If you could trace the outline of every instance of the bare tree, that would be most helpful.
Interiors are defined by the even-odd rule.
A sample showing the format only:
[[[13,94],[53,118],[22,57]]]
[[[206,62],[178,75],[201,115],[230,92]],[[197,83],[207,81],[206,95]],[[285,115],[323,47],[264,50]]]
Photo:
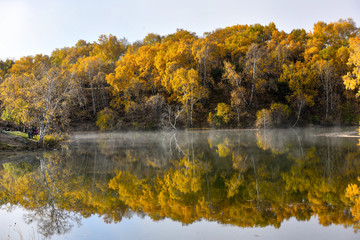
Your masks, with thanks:
[[[251,91],[250,89],[249,106],[251,106],[252,105],[255,92],[257,87],[255,86],[259,85],[259,83],[261,79],[262,70],[260,69],[261,61],[265,54],[265,49],[260,45],[255,43],[250,46],[246,56],[246,60],[245,67],[247,74],[251,75],[250,79]]]
[[[325,114],[325,121],[327,121],[331,109],[330,104],[332,107],[333,99],[332,93],[333,91],[334,85],[333,81],[334,77],[334,68],[332,64],[328,61],[323,61],[318,62],[317,67],[318,73],[320,77],[321,83],[324,90],[325,98],[326,109]]]
[[[176,127],[177,121],[181,115],[181,114],[185,108],[177,108],[177,109],[176,113],[173,113],[172,109],[169,104],[168,109],[168,118],[170,126],[175,130],[176,130]],[[174,120],[170,119],[173,118]]]

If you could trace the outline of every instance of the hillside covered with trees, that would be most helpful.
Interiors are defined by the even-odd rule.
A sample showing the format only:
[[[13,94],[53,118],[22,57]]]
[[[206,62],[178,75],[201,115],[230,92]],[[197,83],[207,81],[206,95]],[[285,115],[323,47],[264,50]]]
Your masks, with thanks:
[[[131,44],[113,35],[101,35],[97,42],[89,43],[80,39],[75,46],[54,50],[50,56],[44,55],[27,56],[15,61],[10,60],[0,61],[0,85],[1,119],[27,126],[37,126],[40,131],[40,141],[47,132],[65,131],[71,122],[95,122],[100,129],[113,129],[132,128],[141,129],[207,127],[266,127],[293,126],[313,124],[331,125],[336,124],[356,124],[359,120],[359,102],[354,91],[359,81],[359,52],[360,47],[359,30],[353,20],[349,19],[331,23],[317,22],[311,32],[296,28],[288,34],[277,29],[274,23],[263,26],[259,24],[251,25],[237,25],[209,32],[200,37],[191,32],[180,29],[166,37],[151,33],[142,40]]]

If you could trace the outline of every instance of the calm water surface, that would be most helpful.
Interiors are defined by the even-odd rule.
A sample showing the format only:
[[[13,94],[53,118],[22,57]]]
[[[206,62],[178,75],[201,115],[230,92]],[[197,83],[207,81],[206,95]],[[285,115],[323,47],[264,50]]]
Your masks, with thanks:
[[[217,131],[155,132],[95,133],[74,134],[69,147],[60,151],[33,153],[0,154],[0,239],[179,239],[360,239],[359,224],[352,215],[350,202],[345,196],[345,190],[349,183],[356,183],[360,172],[360,150],[358,138],[339,136],[339,131],[356,136],[356,129],[312,129]]]

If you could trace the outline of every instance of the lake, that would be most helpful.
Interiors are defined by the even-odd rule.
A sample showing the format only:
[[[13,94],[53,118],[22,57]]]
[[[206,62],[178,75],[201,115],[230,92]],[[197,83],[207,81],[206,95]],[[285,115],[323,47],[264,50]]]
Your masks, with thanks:
[[[309,128],[305,129],[267,130],[240,130],[152,132],[77,133],[72,135],[69,146],[61,150],[7,154],[0,153],[0,239],[193,239],[360,239],[358,217],[352,211],[352,204],[345,194],[347,186],[352,183],[358,183],[357,178],[360,174],[360,148],[355,128]]]

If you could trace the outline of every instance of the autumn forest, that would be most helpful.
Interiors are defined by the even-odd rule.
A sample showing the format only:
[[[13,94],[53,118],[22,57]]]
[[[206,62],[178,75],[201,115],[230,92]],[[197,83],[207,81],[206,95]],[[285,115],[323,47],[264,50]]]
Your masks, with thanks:
[[[72,122],[96,122],[98,129],[166,129],[189,128],[240,128],[257,127],[262,128],[313,125],[341,125],[357,124],[360,119],[359,104],[355,90],[359,81],[360,49],[359,30],[353,20],[349,19],[331,23],[317,22],[309,33],[302,29],[295,29],[289,33],[278,30],[274,22],[267,25],[237,25],[204,33],[203,37],[179,28],[175,33],[165,36],[150,33],[143,40],[132,43],[112,35],[101,35],[97,42],[90,43],[80,39],[75,46],[56,49],[49,56],[40,54],[33,56],[26,56],[15,61],[9,60],[0,61],[0,91],[1,119],[22,125],[39,127],[41,140],[47,132],[64,132]]]

